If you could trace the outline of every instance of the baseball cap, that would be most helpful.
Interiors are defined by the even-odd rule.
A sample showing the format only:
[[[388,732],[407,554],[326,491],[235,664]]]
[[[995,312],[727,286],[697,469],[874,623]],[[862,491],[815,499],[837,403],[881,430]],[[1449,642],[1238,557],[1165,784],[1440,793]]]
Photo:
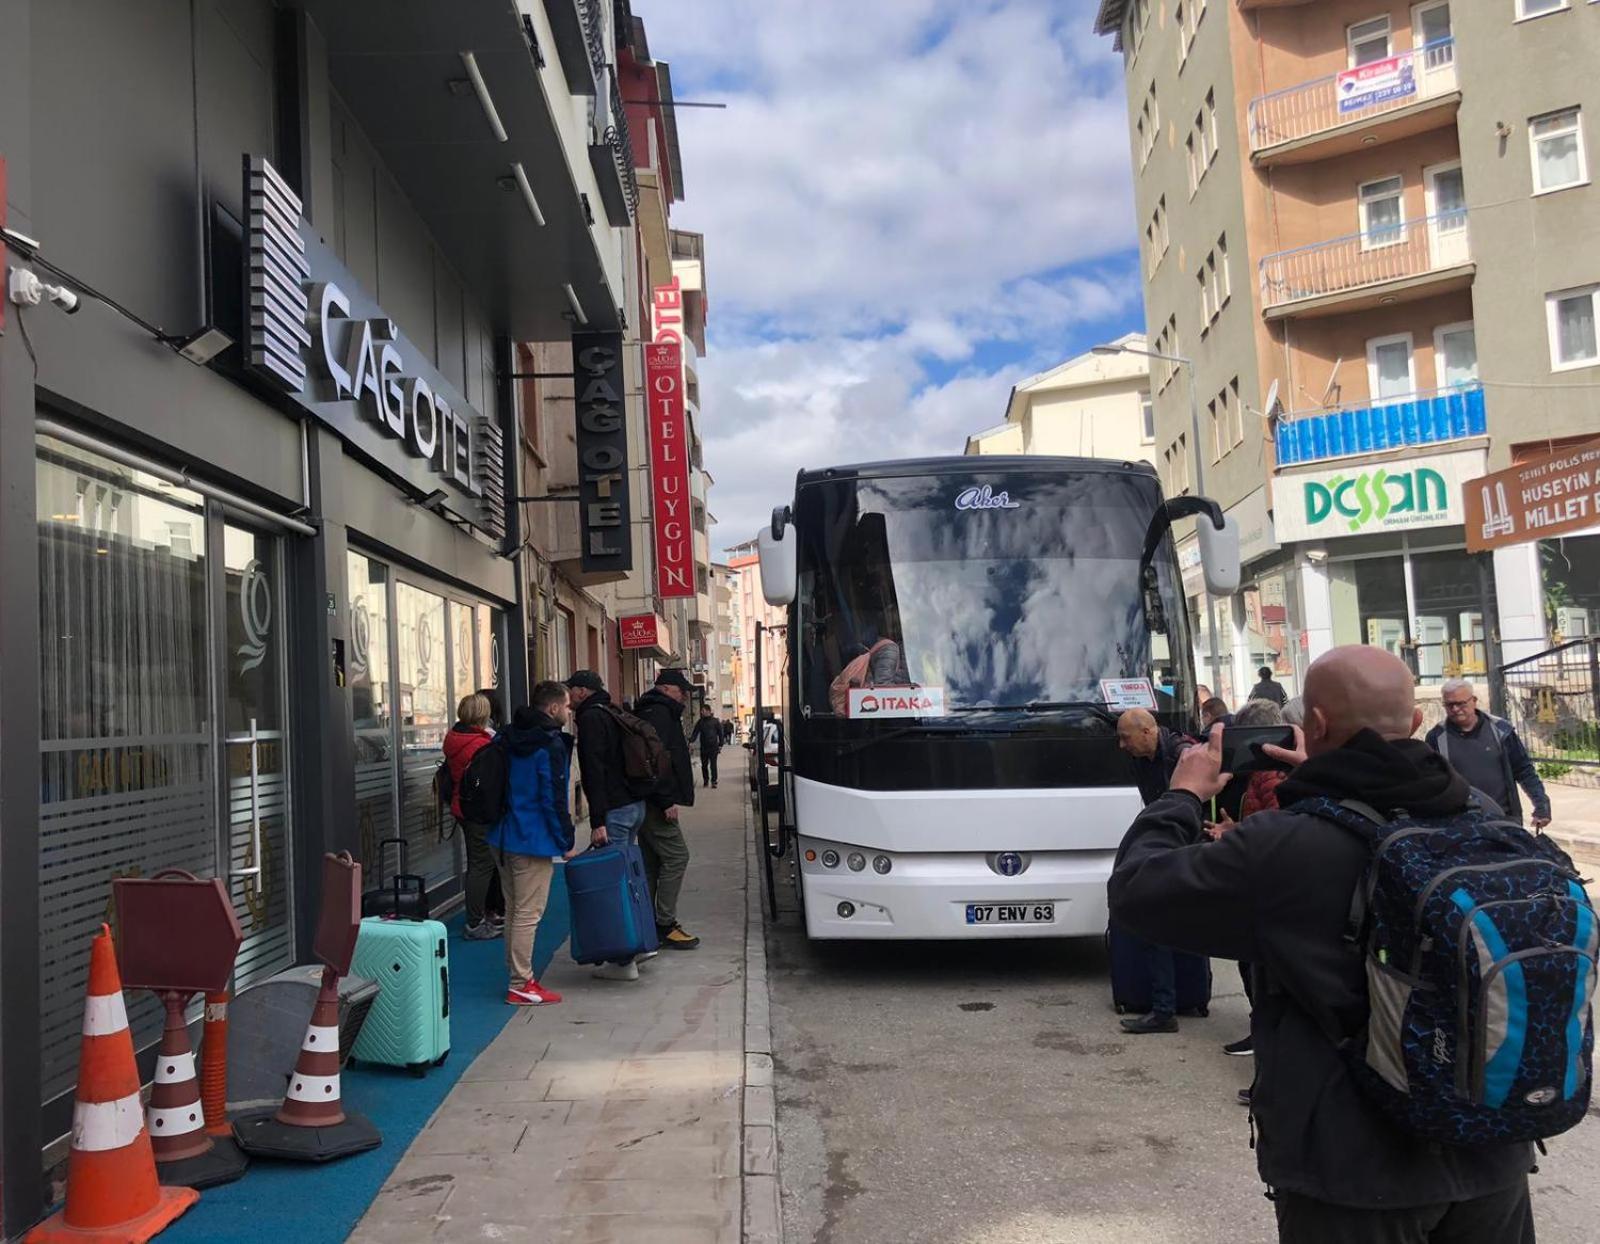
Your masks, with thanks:
[[[660,671],[655,680],[655,686],[673,686],[687,693],[693,690],[692,685],[679,668],[668,668]]]
[[[604,683],[598,674],[590,670],[578,670],[565,680],[565,685],[571,689],[583,689],[591,691],[604,691]]]

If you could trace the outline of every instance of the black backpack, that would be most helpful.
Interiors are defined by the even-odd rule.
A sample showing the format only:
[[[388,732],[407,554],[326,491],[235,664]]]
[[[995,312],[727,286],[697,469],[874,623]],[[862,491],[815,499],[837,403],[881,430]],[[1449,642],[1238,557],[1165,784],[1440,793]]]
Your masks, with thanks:
[[[630,792],[640,799],[654,794],[673,777],[673,767],[670,753],[653,726],[639,717],[608,703],[605,708],[620,728],[624,781]]]
[[[477,750],[462,775],[459,799],[462,820],[475,825],[495,826],[504,815],[507,778],[505,746],[497,739]]]
[[[432,782],[432,789],[437,803],[447,811],[453,802],[455,784],[448,759],[443,759],[437,767]]]

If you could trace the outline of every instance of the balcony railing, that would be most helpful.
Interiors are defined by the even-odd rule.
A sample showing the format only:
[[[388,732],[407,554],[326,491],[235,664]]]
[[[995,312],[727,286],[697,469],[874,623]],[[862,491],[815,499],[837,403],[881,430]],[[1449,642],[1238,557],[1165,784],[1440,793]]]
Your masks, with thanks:
[[[1414,394],[1365,406],[1295,412],[1280,416],[1274,430],[1279,468],[1342,457],[1353,456],[1487,435],[1483,386],[1474,383],[1441,390]]]
[[[1250,104],[1248,122],[1252,154],[1309,137],[1349,124],[1405,108],[1458,89],[1453,39],[1445,38],[1358,70],[1337,73],[1258,97]],[[1371,75],[1365,82],[1355,76],[1362,71]]]
[[[1456,268],[1471,262],[1468,211],[1461,209],[1427,217],[1376,226],[1360,233],[1265,256],[1259,266],[1263,310],[1268,310],[1299,302],[1354,292]]]

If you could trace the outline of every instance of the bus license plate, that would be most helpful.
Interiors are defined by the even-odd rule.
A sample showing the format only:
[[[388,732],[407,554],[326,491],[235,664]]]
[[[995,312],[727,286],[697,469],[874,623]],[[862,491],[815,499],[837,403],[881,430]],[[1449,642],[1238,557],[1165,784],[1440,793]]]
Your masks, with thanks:
[[[1054,922],[1054,903],[1032,903],[1028,904],[966,904],[966,923],[971,924],[1048,924]]]

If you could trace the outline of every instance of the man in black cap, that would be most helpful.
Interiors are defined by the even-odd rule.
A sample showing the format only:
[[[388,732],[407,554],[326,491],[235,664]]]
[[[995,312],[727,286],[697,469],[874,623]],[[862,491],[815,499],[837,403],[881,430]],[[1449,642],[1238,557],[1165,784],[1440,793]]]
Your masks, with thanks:
[[[645,816],[645,801],[631,791],[627,778],[622,749],[622,730],[611,710],[611,699],[599,675],[589,670],[579,670],[566,680],[573,719],[577,727],[576,749],[584,794],[588,805],[592,846],[637,841]],[[636,960],[623,963],[604,963],[594,973],[597,978],[611,980],[638,980],[639,973]]]
[[[679,809],[694,804],[694,784],[689,746],[682,727],[682,712],[693,688],[681,670],[670,667],[659,672],[654,687],[639,697],[635,713],[653,727],[672,757],[672,773],[646,801],[645,816],[639,840],[644,856],[646,873],[655,904],[655,916],[662,947],[687,951],[699,946],[699,938],[688,933],[678,924],[676,907],[690,855],[679,822]]]

